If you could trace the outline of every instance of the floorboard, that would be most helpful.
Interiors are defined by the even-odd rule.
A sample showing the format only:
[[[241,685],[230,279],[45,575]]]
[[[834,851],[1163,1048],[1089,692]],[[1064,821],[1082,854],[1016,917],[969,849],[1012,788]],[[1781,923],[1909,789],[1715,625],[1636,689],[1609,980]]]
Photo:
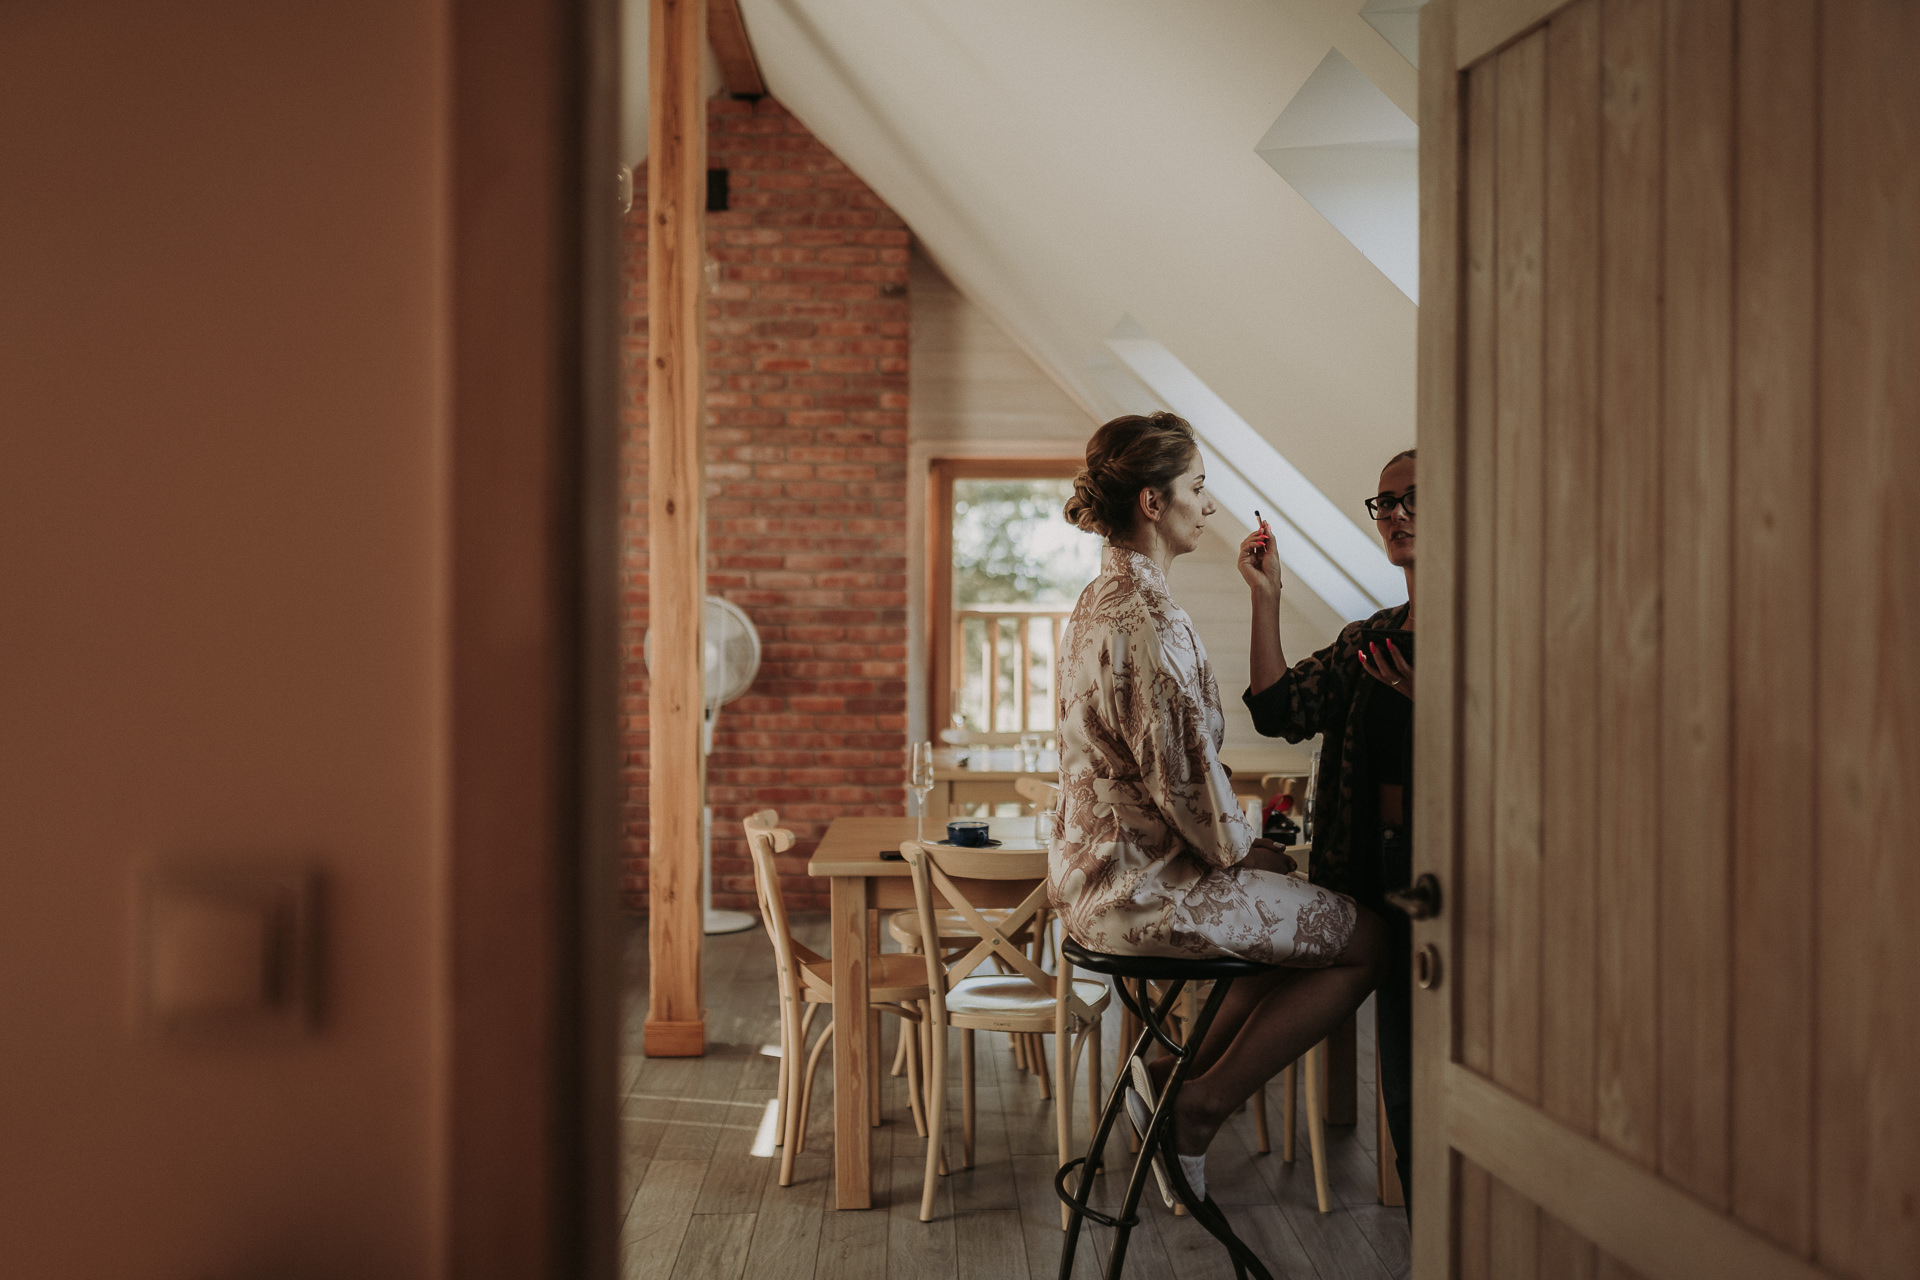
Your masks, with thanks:
[[[754,1213],[726,1213],[722,1214],[697,1214],[691,1217],[671,1274],[671,1280],[738,1280],[743,1275],[755,1222]]]
[[[778,1186],[779,1154],[764,1123],[779,1080],[777,1002],[770,945],[760,930],[707,938],[703,959],[710,1051],[700,1059],[645,1059],[639,1050],[646,1009],[647,944],[644,921],[628,922],[621,1071],[622,1251],[625,1280],[752,1276],[757,1280],[1050,1280],[1058,1271],[1063,1236],[1054,1184],[1057,1149],[1052,1102],[1041,1098],[1035,1077],[1017,1067],[1005,1036],[977,1034],[975,1167],[960,1169],[962,1100],[959,1033],[948,1033],[947,1153],[952,1169],[937,1185],[934,1222],[918,1221],[926,1146],[913,1127],[905,1077],[887,1076],[900,1020],[882,1016],[882,1125],[872,1130],[876,1208],[869,1212],[836,1212],[831,1205],[833,1081],[829,1054],[821,1066],[792,1187]],[[1395,1280],[1408,1275],[1405,1215],[1376,1204],[1372,1093],[1373,1049],[1371,1006],[1362,1009],[1358,1047],[1362,1123],[1327,1128],[1334,1212],[1318,1214],[1303,1122],[1296,1164],[1280,1160],[1282,1100],[1277,1079],[1267,1092],[1273,1152],[1258,1154],[1251,1111],[1232,1117],[1209,1158],[1210,1189],[1241,1235],[1277,1276],[1349,1280]],[[1168,1213],[1149,1177],[1128,1249],[1128,1280],[1210,1280],[1233,1275],[1226,1254],[1194,1221]],[[1116,1211],[1131,1167],[1123,1123],[1107,1144],[1107,1169],[1095,1179],[1094,1207]],[[1096,1280],[1103,1272],[1114,1231],[1088,1223],[1077,1252],[1074,1280]],[[1074,1155],[1081,1154],[1088,1139],[1083,1062],[1072,1105]],[[1117,1006],[1103,1021],[1103,1067],[1109,1086],[1119,1054]],[[826,919],[802,917],[795,932],[816,949],[827,945]]]
[[[813,1280],[821,1253],[827,1189],[832,1177],[831,1155],[817,1152],[797,1157],[794,1184],[785,1188],[778,1185],[777,1158],[762,1162],[770,1166],[762,1191],[745,1272],[757,1280]],[[877,1260],[884,1267],[883,1255]],[[871,1215],[833,1215],[851,1217]]]

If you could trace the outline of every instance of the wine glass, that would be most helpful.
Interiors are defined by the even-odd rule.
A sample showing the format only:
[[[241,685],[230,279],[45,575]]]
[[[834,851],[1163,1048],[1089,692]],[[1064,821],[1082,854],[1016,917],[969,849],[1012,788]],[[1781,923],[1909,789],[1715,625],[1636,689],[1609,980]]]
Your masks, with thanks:
[[[910,743],[908,769],[908,788],[916,794],[918,819],[917,828],[917,839],[924,843],[924,819],[927,802],[934,785],[933,747],[931,742]]]

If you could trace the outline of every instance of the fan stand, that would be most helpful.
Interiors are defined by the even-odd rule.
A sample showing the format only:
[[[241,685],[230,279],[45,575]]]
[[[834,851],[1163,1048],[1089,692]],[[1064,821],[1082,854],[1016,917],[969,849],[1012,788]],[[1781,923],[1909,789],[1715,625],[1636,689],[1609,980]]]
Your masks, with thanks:
[[[712,844],[711,840],[712,808],[707,806],[703,808],[703,887],[704,933],[708,935],[729,934],[746,930],[759,923],[757,916],[741,911],[714,908],[712,904]]]
[[[760,922],[758,917],[747,912],[714,908],[712,901],[713,874],[711,833],[713,817],[711,806],[703,806],[702,837],[703,869],[702,882],[705,935],[718,935],[735,933],[749,929]],[[711,752],[714,722],[717,717],[718,704],[708,703],[703,728],[703,752]]]

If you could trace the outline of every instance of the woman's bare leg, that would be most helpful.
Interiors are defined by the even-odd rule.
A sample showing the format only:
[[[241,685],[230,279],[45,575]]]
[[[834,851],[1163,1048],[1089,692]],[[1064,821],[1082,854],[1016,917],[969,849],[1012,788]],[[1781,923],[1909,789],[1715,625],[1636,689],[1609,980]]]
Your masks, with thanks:
[[[1181,1155],[1202,1155],[1227,1117],[1279,1070],[1326,1037],[1360,1005],[1377,984],[1388,953],[1386,929],[1377,917],[1363,908],[1357,911],[1353,937],[1331,966],[1315,969],[1280,969],[1257,978],[1236,980],[1195,1055],[1194,1065],[1181,1091],[1175,1114],[1175,1142]],[[1172,1067],[1170,1058],[1154,1064],[1156,1078],[1162,1083]]]

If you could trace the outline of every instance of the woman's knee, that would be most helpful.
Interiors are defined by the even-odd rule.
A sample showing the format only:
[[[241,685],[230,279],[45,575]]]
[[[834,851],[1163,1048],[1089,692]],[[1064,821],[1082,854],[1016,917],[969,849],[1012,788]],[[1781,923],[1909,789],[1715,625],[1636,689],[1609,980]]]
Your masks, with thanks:
[[[1364,970],[1369,987],[1376,985],[1385,974],[1390,961],[1391,939],[1385,922],[1374,912],[1363,906],[1356,906],[1356,915],[1353,933],[1339,960],[1340,964]]]

